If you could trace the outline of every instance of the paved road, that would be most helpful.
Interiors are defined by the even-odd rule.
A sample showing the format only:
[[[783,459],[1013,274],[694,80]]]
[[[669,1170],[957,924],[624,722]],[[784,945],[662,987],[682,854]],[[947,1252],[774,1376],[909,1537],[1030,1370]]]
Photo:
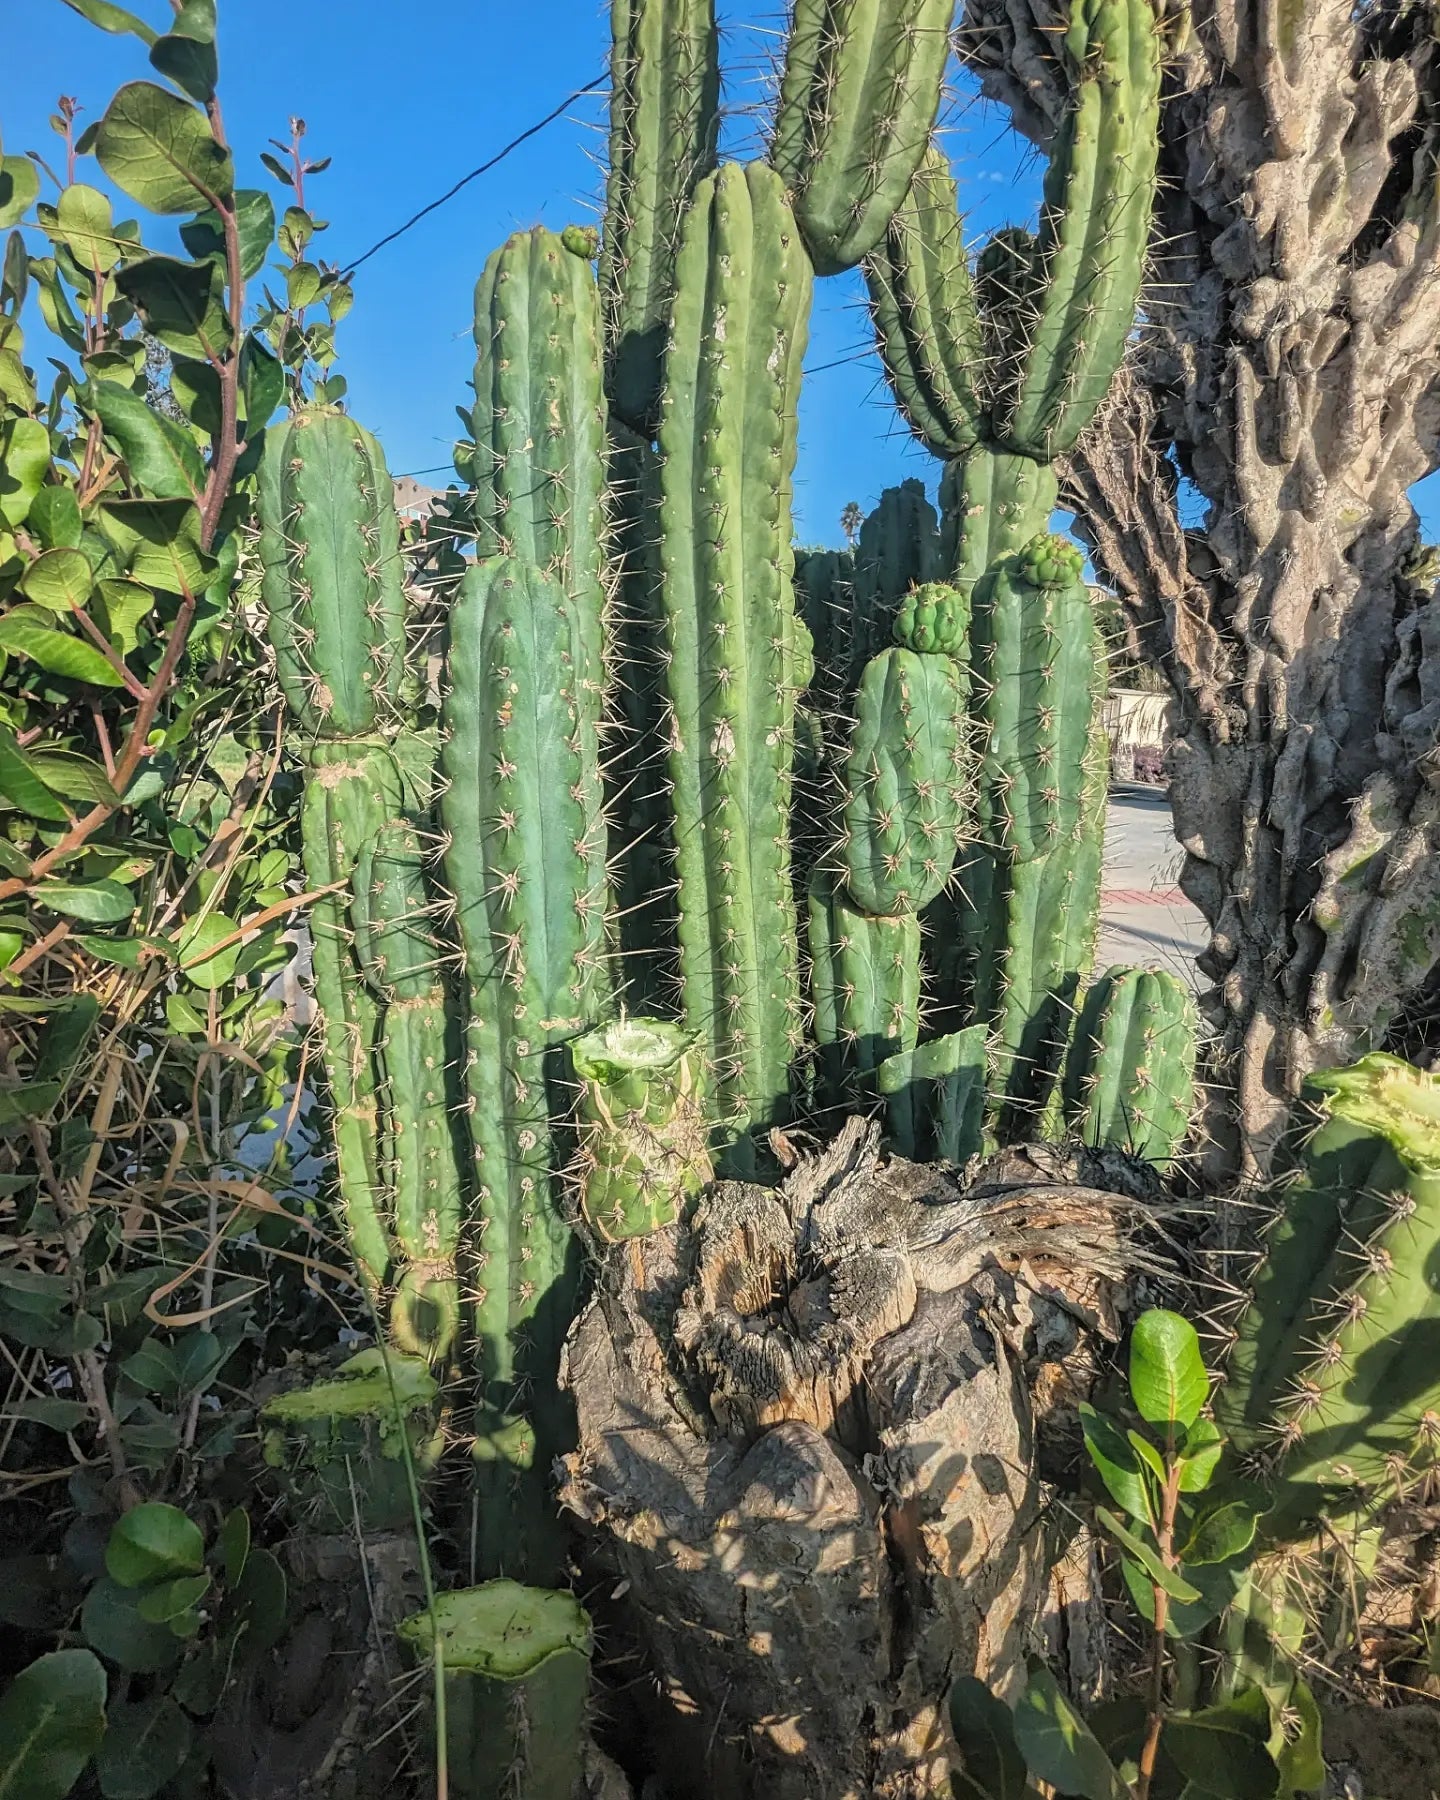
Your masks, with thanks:
[[[1168,802],[1162,792],[1139,787],[1112,789],[1106,835],[1106,858],[1102,895],[1102,923],[1096,968],[1102,969],[1117,962],[1163,967],[1200,984],[1192,961],[1209,936],[1203,918],[1175,885],[1183,853],[1174,838]]]

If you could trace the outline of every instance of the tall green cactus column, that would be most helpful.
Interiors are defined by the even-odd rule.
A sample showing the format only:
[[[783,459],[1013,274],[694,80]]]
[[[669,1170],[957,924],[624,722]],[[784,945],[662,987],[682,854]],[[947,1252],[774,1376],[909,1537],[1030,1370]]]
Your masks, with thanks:
[[[607,1014],[610,1003],[605,835],[597,739],[601,695],[586,675],[593,624],[559,584],[528,563],[500,556],[478,564],[463,579],[450,621],[449,688],[442,707],[444,866],[463,952],[468,992],[466,1073],[474,1163],[474,1211],[467,1222],[484,1406],[478,1435],[481,1452],[547,1465],[564,1427],[555,1390],[559,1350],[578,1294],[580,1253],[559,1208],[551,1120],[559,1100],[553,1048]],[[531,1415],[535,1439],[515,1421]]]
[[[937,983],[941,1017],[991,1021],[996,1078],[1009,1114],[1038,1103],[1061,1054],[1080,981],[1091,965],[1097,928],[1107,760],[1097,722],[1100,670],[1092,611],[1077,547],[1044,534],[998,568],[975,590],[973,636],[975,710],[981,742],[975,841],[965,847],[952,886],[932,918],[940,948]]]
[[[795,725],[791,486],[796,450],[796,409],[812,277],[779,177],[767,166],[729,164],[701,183],[687,217],[677,263],[675,300],[660,431],[659,556],[662,570],[673,848],[678,889],[680,971],[685,1022],[707,1043],[724,1150],[732,1167],[743,1168],[751,1156],[746,1133],[783,1117],[790,1088],[790,1063],[802,1044],[794,895],[791,890],[789,816]]]
[[[388,741],[408,723],[405,612],[399,537],[392,487],[378,443],[361,426],[334,408],[313,408],[269,429],[259,482],[260,550],[267,629],[305,772],[301,849],[309,887],[321,891],[310,912],[313,974],[332,1102],[340,1205],[348,1237],[371,1297],[381,1305],[395,1264],[403,1270],[406,1247],[394,1234],[396,1158],[381,1151],[390,1129],[379,999],[357,956],[351,913],[358,870],[377,833],[406,806],[405,786]]]
[[[669,329],[681,219],[696,186],[715,167],[719,116],[720,80],[714,0],[611,0],[611,94],[605,210],[599,266],[599,282],[605,321],[606,391],[612,415],[631,431],[651,439],[657,426],[665,347]]]
[[[769,159],[794,197],[795,213],[818,275],[835,274],[858,263],[879,241],[915,173],[937,115],[952,12],[951,0],[795,0]]]

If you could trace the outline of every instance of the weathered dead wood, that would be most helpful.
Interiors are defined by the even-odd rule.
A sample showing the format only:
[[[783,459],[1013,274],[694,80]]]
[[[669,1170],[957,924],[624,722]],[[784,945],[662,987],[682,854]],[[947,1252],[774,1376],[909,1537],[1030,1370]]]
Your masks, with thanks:
[[[579,1413],[579,1449],[565,1462],[561,1500],[585,1524],[595,1565],[622,1579],[668,1707],[695,1720],[692,1754],[706,1760],[703,1792],[771,1799],[917,1795],[943,1791],[948,1760],[942,1701],[953,1673],[974,1670],[1003,1691],[1015,1683],[1026,1648],[1058,1649],[1062,1630],[1097,1684],[1086,1552],[1067,1562],[1060,1614],[1049,1603],[1051,1569],[1072,1531],[1059,1508],[1047,1509],[1039,1466],[1047,1425],[1086,1391],[1097,1342],[1112,1337],[1137,1258],[1131,1225],[1144,1209],[1144,1182],[1123,1159],[1086,1169],[1058,1150],[1011,1150],[963,1181],[947,1172],[881,1159],[875,1126],[855,1120],[822,1155],[801,1163],[777,1190],[717,1183],[691,1224],[611,1251],[594,1300],[571,1334],[563,1374]]]

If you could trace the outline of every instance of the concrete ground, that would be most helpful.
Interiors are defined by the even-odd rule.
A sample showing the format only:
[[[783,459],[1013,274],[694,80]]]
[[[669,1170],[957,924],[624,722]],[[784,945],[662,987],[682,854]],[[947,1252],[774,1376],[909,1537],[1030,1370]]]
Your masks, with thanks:
[[[1166,968],[1199,986],[1193,960],[1208,940],[1208,930],[1201,915],[1175,885],[1184,853],[1174,838],[1169,803],[1163,791],[1141,786],[1118,786],[1111,789],[1102,893],[1102,920],[1097,962],[1099,971],[1115,963]]]

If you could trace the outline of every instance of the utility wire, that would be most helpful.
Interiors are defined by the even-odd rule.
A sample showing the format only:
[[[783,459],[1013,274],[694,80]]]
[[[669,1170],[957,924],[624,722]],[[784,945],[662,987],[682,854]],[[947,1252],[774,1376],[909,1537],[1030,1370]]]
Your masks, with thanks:
[[[560,117],[574,101],[603,86],[608,79],[608,71],[603,71],[596,78],[571,93],[549,113],[514,138],[488,160],[465,175],[444,193],[415,213],[396,229],[380,239],[349,265],[346,272],[347,278],[364,262],[406,233],[420,221],[450,200],[470,182],[494,168],[522,144]]]

